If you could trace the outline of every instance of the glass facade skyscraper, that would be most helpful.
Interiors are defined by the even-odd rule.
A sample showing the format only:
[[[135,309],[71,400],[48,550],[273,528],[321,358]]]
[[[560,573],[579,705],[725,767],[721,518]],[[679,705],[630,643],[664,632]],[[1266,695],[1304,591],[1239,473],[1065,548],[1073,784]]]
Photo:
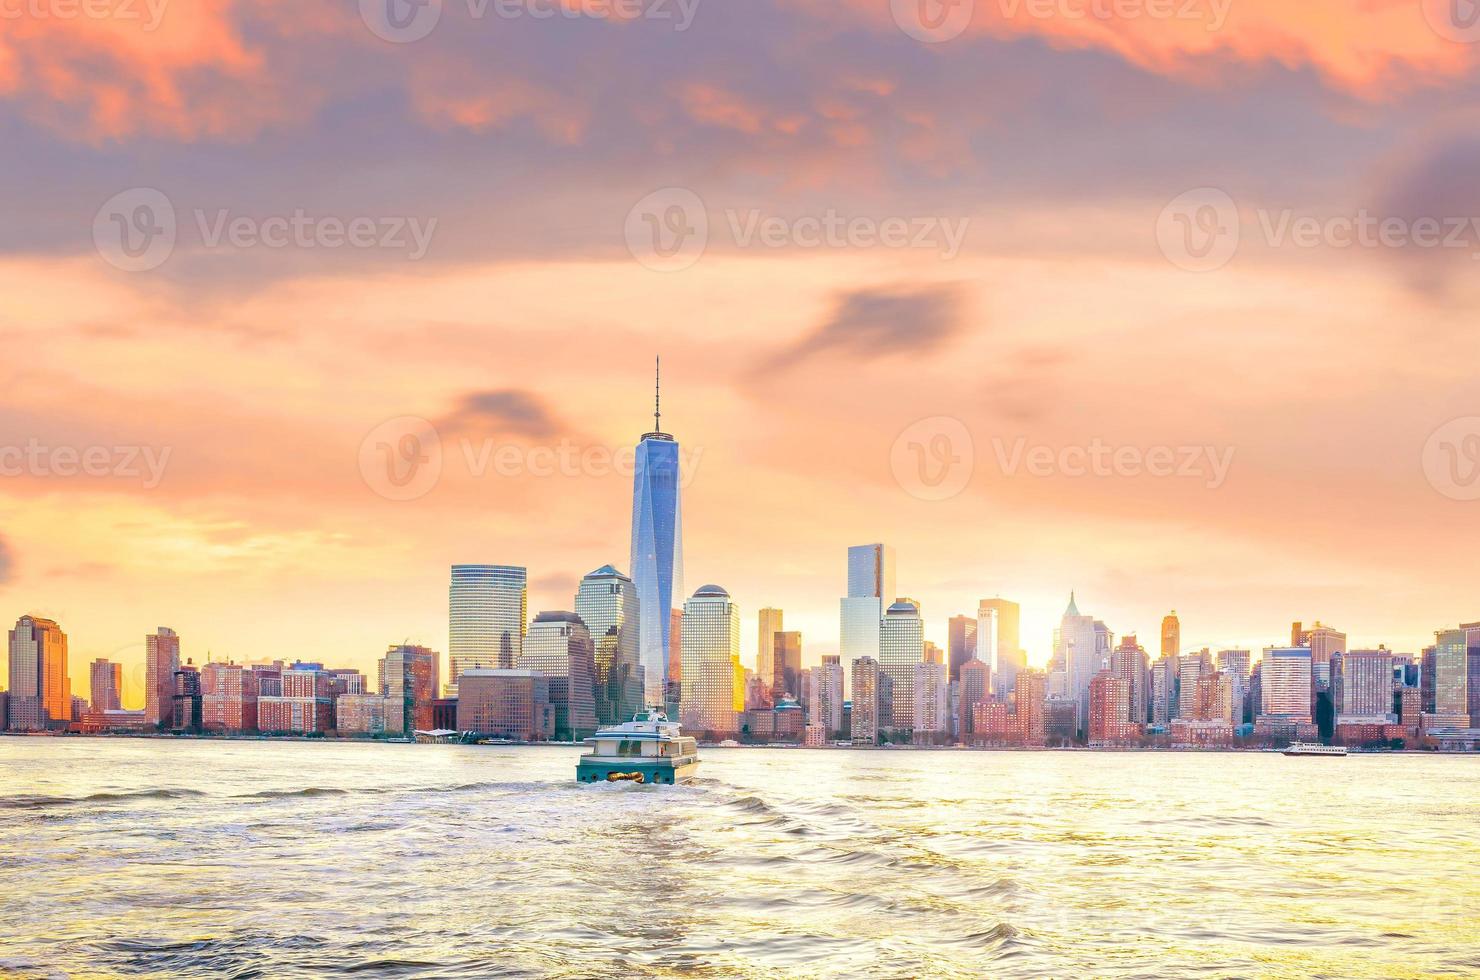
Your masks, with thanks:
[[[949,618],[948,650],[950,681],[955,682],[960,680],[960,666],[976,656],[976,642],[977,620],[964,614]]]
[[[872,596],[885,599],[892,603],[896,597],[895,566],[894,548],[881,543],[849,547],[848,552],[848,596],[853,597]]]
[[[1018,670],[1026,666],[1026,653],[1020,646],[1020,608],[1017,603],[1000,598],[981,599],[978,609],[978,629],[989,613],[995,621],[996,639],[989,648],[994,658],[988,661],[979,650],[976,655],[992,666],[995,692],[1003,697],[1014,688]]]
[[[380,663],[377,693],[384,696],[390,703],[386,709],[395,716],[386,718],[385,730],[395,732],[429,731],[434,728],[432,703],[438,697],[439,654],[423,646],[403,644],[390,646]]]
[[[784,615],[781,609],[768,607],[760,610],[758,614],[758,648],[756,672],[768,689],[776,685],[776,667],[774,657],[775,636],[784,629]]]
[[[885,609],[897,599],[893,548],[876,543],[849,547],[848,552],[848,594],[840,602],[840,651],[844,661],[851,662],[864,657],[878,659],[880,655],[880,631]]]
[[[8,638],[10,703],[9,710],[9,726],[11,730],[38,731],[67,724],[72,720],[70,681],[67,666],[67,638],[55,621],[27,615],[20,618]]]
[[[1469,711],[1468,698],[1468,671],[1466,634],[1462,629],[1440,631],[1436,635],[1434,667],[1435,685],[1435,714],[1449,716],[1467,716]]]
[[[452,566],[449,596],[449,695],[455,696],[457,680],[463,670],[475,668],[512,669],[518,662],[527,628],[527,569],[515,566],[465,564]]]
[[[549,679],[549,702],[554,706],[554,726],[557,739],[577,740],[593,734],[598,724],[595,708],[595,665],[591,635],[585,623],[575,613],[566,611],[540,612],[534,620],[516,666],[520,670],[536,671]]]
[[[668,662],[673,626],[674,596],[683,594],[683,557],[680,494],[681,474],[679,445],[670,434],[661,431],[660,412],[655,410],[655,428],[643,436],[636,449],[633,496],[630,567],[639,602],[639,638],[640,660],[644,673],[647,705],[658,706],[667,703]]]
[[[715,585],[705,585],[685,603],[682,636],[681,721],[694,734],[730,735],[739,732],[738,715],[744,710],[743,671],[739,664],[740,618],[738,608],[724,589]]]
[[[610,565],[606,565],[584,576],[575,595],[575,611],[589,629],[593,641],[596,675],[598,720],[604,724],[631,720],[634,714],[644,707],[643,670],[639,660],[640,617],[638,596],[634,582]]]
[[[1090,681],[1104,665],[1103,661],[1109,652],[1108,634],[1105,638],[1104,655],[1100,655],[1100,638],[1094,617],[1081,614],[1072,591],[1069,604],[1062,616],[1060,626],[1055,635],[1055,660],[1062,664],[1065,672],[1065,694],[1078,705],[1077,723],[1082,729],[1087,724]]]
[[[881,670],[889,677],[892,687],[892,713],[887,716],[881,712],[878,721],[878,729],[908,732],[913,729],[915,720],[914,701],[915,666],[923,662],[923,626],[918,608],[913,603],[902,601],[889,606],[881,625],[880,653],[879,660]]]
[[[1260,710],[1261,715],[1308,723],[1311,718],[1311,690],[1312,676],[1311,653],[1309,647],[1291,648],[1266,648],[1260,667],[1261,703]]]

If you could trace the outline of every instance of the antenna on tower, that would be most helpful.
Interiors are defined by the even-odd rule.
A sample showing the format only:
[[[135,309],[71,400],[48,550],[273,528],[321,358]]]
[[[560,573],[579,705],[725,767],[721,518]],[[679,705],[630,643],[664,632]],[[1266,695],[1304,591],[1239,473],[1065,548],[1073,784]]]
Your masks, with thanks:
[[[655,421],[654,432],[661,432],[660,392],[661,380],[661,355],[656,356],[655,377]]]

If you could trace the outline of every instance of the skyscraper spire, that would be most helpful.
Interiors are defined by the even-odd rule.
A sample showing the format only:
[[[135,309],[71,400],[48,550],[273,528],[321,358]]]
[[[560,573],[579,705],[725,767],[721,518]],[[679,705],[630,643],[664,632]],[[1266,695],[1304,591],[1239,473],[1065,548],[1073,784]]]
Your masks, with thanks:
[[[656,356],[655,375],[655,421],[654,432],[661,432],[660,392],[661,382],[661,355]]]

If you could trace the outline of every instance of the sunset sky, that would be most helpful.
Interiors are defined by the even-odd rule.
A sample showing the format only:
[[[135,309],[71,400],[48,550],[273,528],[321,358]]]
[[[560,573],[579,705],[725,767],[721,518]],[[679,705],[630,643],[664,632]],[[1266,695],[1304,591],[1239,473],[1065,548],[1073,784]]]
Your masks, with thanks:
[[[44,614],[68,632],[75,692],[95,656],[124,662],[129,705],[138,704],[144,634],[168,624],[194,659],[298,657],[369,670],[388,644],[408,640],[447,651],[447,566],[471,561],[529,566],[531,611],[569,608],[578,577],[608,562],[627,568],[631,476],[605,459],[651,428],[653,356],[663,355],[664,421],[692,462],[684,498],[686,591],[715,581],[742,605],[745,659],[754,662],[757,608],[777,605],[804,635],[804,665],[836,649],[847,545],[883,540],[897,548],[899,591],[922,602],[928,637],[944,645],[947,619],[996,594],[1022,602],[1029,659],[1042,663],[1071,588],[1081,609],[1154,649],[1161,616],[1176,608],[1187,647],[1283,644],[1293,619],[1335,624],[1357,645],[1416,651],[1441,627],[1480,619],[1480,503],[1469,466],[1480,466],[1480,125],[1480,41],[1423,0],[976,0],[970,21],[924,29],[899,0],[626,0],[615,18],[606,0],[442,0],[414,14],[425,37],[390,39],[378,0],[308,4],[271,0],[107,0],[93,17],[60,0],[26,0],[0,19],[0,143],[7,168],[0,236],[0,620]],[[410,417],[427,420],[441,441],[440,472],[417,500],[396,500],[374,476],[377,447]],[[1125,472],[1073,477],[1057,464],[1090,446],[1229,461],[1224,479]],[[695,201],[708,226],[703,254],[655,255],[643,231],[693,226]],[[162,227],[161,195],[173,212],[174,246],[132,257],[110,232]],[[1228,255],[1178,245],[1232,214],[1238,247]],[[919,465],[948,461],[965,488],[944,501],[918,480]],[[1353,245],[1331,228],[1366,216],[1409,232]],[[57,447],[107,449],[100,473],[68,475]],[[538,449],[586,449],[585,463],[540,476]],[[274,245],[271,220],[303,215],[311,237]],[[1436,221],[1453,247],[1421,242],[1422,218]],[[373,230],[361,248],[339,240],[355,221]],[[514,445],[512,473],[480,453]],[[906,243],[878,241],[883,226],[907,229]],[[831,218],[853,234],[809,236]],[[1014,448],[1056,461],[1034,472]]]

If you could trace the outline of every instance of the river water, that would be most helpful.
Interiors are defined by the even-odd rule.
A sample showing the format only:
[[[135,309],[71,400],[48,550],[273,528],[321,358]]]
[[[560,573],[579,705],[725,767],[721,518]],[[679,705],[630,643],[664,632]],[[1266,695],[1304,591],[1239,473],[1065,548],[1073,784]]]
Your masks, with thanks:
[[[916,977],[1043,976],[1406,977],[1480,974],[1480,757],[1293,758],[1261,754],[708,749],[696,782],[675,788],[575,784],[576,749],[0,737],[0,977]]]

